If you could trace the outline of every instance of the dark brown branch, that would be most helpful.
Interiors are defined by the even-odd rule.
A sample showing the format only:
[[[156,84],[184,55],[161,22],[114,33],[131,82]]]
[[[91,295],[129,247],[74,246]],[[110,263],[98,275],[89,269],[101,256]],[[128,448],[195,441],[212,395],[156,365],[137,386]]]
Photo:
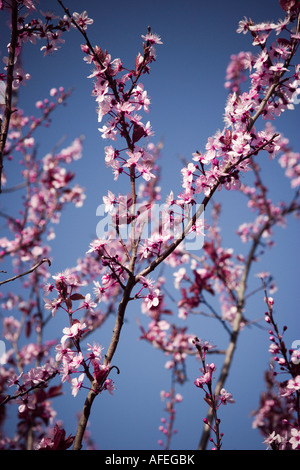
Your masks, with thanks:
[[[26,275],[31,273],[36,270],[39,266],[45,262],[48,262],[48,265],[51,266],[51,263],[49,259],[48,258],[44,258],[41,260],[35,265],[27,271],[23,273],[17,275],[4,281],[0,282],[0,286],[4,284],[15,280]]]
[[[0,407],[5,405],[6,403],[10,401],[26,395],[32,391],[38,389],[45,387],[46,383],[51,380],[59,373],[58,371],[54,371],[53,373],[48,376],[50,377],[48,377],[39,383],[34,385],[26,390],[25,390],[14,395],[6,395],[5,399],[0,403]]]
[[[244,270],[237,291],[238,300],[237,301],[237,310],[229,343],[225,355],[224,361],[219,378],[214,391],[214,395],[219,395],[222,388],[223,388],[230,370],[240,331],[240,327],[243,320],[243,310],[245,302],[245,294],[247,285],[247,281],[256,250],[260,243],[261,238],[264,232],[276,223],[276,218],[270,217],[261,228],[253,240],[252,245],[247,257]],[[205,425],[199,444],[198,450],[205,450],[209,439],[211,430],[210,427],[212,424],[214,418],[211,408],[206,416],[208,425]],[[283,215],[288,214],[299,208],[293,203],[283,211]]]
[[[1,123],[0,146],[0,194],[1,192],[1,179],[3,168],[3,154],[9,128],[10,119],[12,112],[11,106],[12,100],[12,92],[13,74],[15,62],[15,51],[17,46],[18,30],[18,4],[16,0],[11,0],[11,38],[9,46],[9,52],[7,68],[6,93],[5,91],[5,105],[3,122]]]

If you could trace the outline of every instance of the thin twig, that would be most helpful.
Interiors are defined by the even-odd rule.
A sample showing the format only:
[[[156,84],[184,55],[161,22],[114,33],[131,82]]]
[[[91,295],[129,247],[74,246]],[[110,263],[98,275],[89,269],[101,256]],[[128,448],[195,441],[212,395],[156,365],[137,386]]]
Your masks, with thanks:
[[[14,395],[6,395],[5,399],[0,403],[0,407],[5,405],[8,402],[16,399],[26,395],[32,391],[36,390],[37,389],[44,388],[46,383],[54,378],[59,372],[56,370],[45,379],[39,383],[36,384],[29,388],[24,391],[19,392]]]
[[[51,266],[51,262],[48,258],[44,258],[41,260],[31,268],[27,271],[23,273],[17,275],[4,281],[0,282],[0,286],[6,283],[11,282],[15,280],[33,272],[34,271],[45,262],[47,262],[49,266]]]

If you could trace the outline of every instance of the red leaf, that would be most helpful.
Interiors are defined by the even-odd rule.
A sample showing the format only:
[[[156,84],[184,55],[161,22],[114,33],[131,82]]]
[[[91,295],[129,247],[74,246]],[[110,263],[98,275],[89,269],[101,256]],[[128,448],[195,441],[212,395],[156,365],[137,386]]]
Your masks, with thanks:
[[[133,142],[134,143],[135,143],[141,139],[142,137],[146,135],[146,134],[142,126],[139,126],[139,125],[135,123],[134,125],[132,138]]]
[[[71,295],[70,298],[72,300],[80,300],[85,299],[85,295],[84,297],[83,295],[78,293],[75,293]]]

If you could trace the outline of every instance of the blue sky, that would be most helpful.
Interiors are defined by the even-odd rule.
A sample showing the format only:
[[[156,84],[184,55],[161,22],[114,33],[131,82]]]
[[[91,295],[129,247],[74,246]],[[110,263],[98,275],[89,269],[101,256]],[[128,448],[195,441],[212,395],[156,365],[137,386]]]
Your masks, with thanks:
[[[162,38],[163,45],[157,47],[157,61],[152,64],[150,76],[141,79],[151,98],[150,121],[155,134],[153,141],[165,140],[162,155],[162,191],[166,196],[173,188],[175,193],[180,191],[182,158],[189,160],[194,151],[204,149],[208,137],[223,127],[223,114],[227,95],[224,85],[225,72],[231,54],[244,50],[253,50],[250,36],[236,33],[239,19],[250,17],[255,21],[276,20],[283,15],[278,2],[273,0],[230,1],[153,0],[147,4],[136,1],[102,2],[72,0],[66,4],[72,12],[86,10],[95,23],[88,29],[89,40],[107,50],[113,58],[119,57],[130,68],[142,46],[141,35],[146,33],[148,25]],[[40,157],[44,155],[64,136],[67,145],[78,135],[85,135],[83,158],[74,167],[77,182],[86,188],[87,199],[82,209],[69,208],[63,215],[61,223],[56,230],[57,236],[52,246],[52,274],[76,264],[76,259],[84,254],[90,242],[96,235],[96,209],[109,189],[115,192],[127,191],[127,181],[115,183],[110,170],[105,167],[103,159],[105,142],[99,134],[95,101],[91,95],[92,83],[87,77],[91,70],[85,63],[80,48],[82,39],[76,31],[65,35],[66,44],[53,56],[44,58],[38,47],[28,45],[23,56],[24,68],[33,76],[25,87],[21,87],[20,104],[29,113],[35,112],[34,102],[47,96],[52,87],[75,87],[66,107],[56,110],[50,129],[40,131],[38,137]],[[160,434],[157,430],[164,410],[159,395],[161,389],[169,390],[170,376],[163,366],[166,359],[161,353],[138,341],[139,333],[135,318],[140,317],[138,305],[128,315],[115,361],[122,373],[116,378],[117,391],[113,397],[107,394],[95,401],[90,428],[99,449],[156,449]],[[224,449],[263,449],[262,438],[258,432],[251,429],[250,412],[256,408],[263,385],[263,373],[269,361],[267,332],[253,327],[242,332],[227,387],[233,394],[237,404],[223,407],[221,414],[224,436]],[[290,229],[282,230],[276,229],[276,245],[272,252],[266,254],[256,271],[271,271],[280,287],[275,297],[279,324],[288,323],[287,344],[300,337],[299,322],[295,306],[299,305],[299,280],[298,246],[299,228],[295,220],[290,220]],[[172,444],[172,449],[196,449],[206,410],[200,391],[193,386],[193,381],[199,374],[199,364],[190,360],[188,371],[189,382],[180,391],[185,399],[178,407],[176,427],[179,431]],[[238,201],[235,194],[222,191],[217,196],[224,206],[222,233],[225,245],[244,249],[234,233],[239,224],[245,221],[245,201]],[[267,157],[262,161],[265,179],[277,201],[290,193],[277,161],[268,162]],[[74,433],[76,416],[84,401],[84,393],[79,393],[75,399],[68,398],[68,388],[66,397],[58,400],[58,417],[64,421],[67,433]],[[299,106],[294,111],[285,113],[275,124],[289,139],[295,150],[299,150]],[[195,334],[216,344],[225,340],[212,323],[202,319],[191,326]],[[265,309],[261,294],[250,301],[247,315],[252,318],[262,317]],[[107,348],[113,326],[112,321],[93,338]],[[55,0],[41,0],[41,10],[52,9],[60,15],[61,9]],[[48,334],[59,338],[63,322],[55,318]],[[17,180],[14,163],[7,170],[8,176]],[[0,33],[1,54],[5,51],[6,38]],[[4,200],[6,209],[12,204],[11,200]]]

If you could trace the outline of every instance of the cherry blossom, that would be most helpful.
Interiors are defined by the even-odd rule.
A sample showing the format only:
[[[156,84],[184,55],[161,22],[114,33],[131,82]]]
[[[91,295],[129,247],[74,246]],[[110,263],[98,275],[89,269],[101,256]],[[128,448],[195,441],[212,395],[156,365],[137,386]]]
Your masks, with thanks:
[[[283,438],[278,434],[277,433],[276,435],[274,430],[264,441],[265,444],[267,444],[267,449],[269,449],[270,448],[272,444],[274,444],[278,446],[283,442]]]
[[[73,323],[73,324],[70,328],[66,327],[63,330],[64,335],[61,340],[61,343],[64,344],[70,338],[79,338],[83,333],[86,327],[86,324],[84,323],[82,324],[78,321],[77,321]]]
[[[289,440],[292,446],[292,449],[298,449],[300,445],[300,433],[299,429],[293,428],[292,430],[291,428],[291,433],[292,437]]]
[[[88,25],[94,24],[93,23],[93,19],[89,18],[88,19],[88,15],[86,11],[84,11],[80,14],[76,12],[73,13],[73,17],[75,21],[82,29],[86,30]]]
[[[72,386],[72,394],[75,398],[82,385],[84,380],[85,375],[83,372],[78,378],[76,377],[71,380]]]
[[[219,398],[221,404],[226,405],[228,403],[235,403],[235,401],[234,401],[231,393],[227,392],[226,391],[223,387],[220,391],[220,395],[216,398]]]

